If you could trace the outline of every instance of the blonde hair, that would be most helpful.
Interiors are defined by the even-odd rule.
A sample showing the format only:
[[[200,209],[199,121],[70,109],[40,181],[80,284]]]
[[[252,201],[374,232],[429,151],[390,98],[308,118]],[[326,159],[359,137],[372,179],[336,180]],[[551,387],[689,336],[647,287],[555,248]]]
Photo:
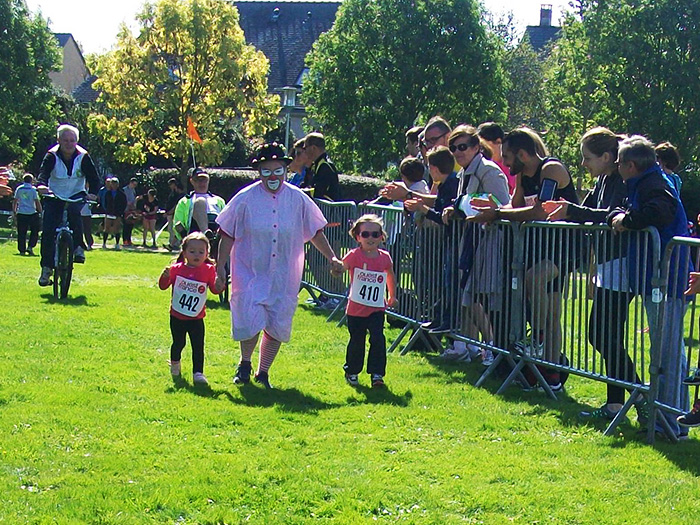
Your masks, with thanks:
[[[383,237],[386,238],[386,233],[384,230],[384,224],[381,218],[374,214],[365,214],[355,220],[349,232],[350,236],[355,240],[359,233],[360,227],[363,224],[368,223],[377,224],[380,228]]]
[[[181,249],[179,256],[178,254],[177,262],[184,262],[184,253],[186,249],[189,242],[194,241],[201,241],[205,243],[207,247],[207,254],[209,254],[211,249],[209,240],[207,236],[201,232],[197,231],[189,234],[182,240]],[[204,261],[214,265],[214,262],[211,258],[207,256],[206,261]]]

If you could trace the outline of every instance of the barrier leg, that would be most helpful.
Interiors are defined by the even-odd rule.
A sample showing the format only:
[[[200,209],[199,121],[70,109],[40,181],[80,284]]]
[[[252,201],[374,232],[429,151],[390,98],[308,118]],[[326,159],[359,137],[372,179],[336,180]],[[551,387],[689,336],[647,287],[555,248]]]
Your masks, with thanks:
[[[388,350],[388,354],[394,352],[408,332],[410,330],[414,327],[407,323],[402,330],[399,335],[394,341],[391,345]]]

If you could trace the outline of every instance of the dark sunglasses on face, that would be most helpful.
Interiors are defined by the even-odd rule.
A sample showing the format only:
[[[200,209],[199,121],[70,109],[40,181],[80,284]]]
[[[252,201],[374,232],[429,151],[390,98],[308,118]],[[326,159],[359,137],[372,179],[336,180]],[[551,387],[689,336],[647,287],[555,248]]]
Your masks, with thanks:
[[[373,238],[379,238],[382,236],[382,232],[378,231],[371,231],[373,232],[367,231],[363,231],[358,234],[363,238],[369,238],[370,236]]]
[[[453,153],[458,150],[462,152],[467,150],[470,146],[466,143],[462,143],[457,145],[453,144],[449,146],[449,150]]]

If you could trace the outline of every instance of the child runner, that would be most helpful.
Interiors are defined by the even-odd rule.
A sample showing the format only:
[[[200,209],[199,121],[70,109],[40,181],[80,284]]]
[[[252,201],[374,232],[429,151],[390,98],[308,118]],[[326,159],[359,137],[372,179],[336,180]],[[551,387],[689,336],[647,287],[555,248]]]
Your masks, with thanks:
[[[173,285],[170,315],[170,327],[173,340],[170,353],[170,368],[172,377],[179,377],[181,372],[181,354],[186,342],[186,334],[189,334],[192,349],[193,371],[193,383],[207,385],[207,380],[203,373],[204,359],[204,341],[205,335],[204,318],[206,313],[205,306],[208,288],[217,295],[225,285],[217,275],[213,261],[209,257],[209,240],[202,232],[194,232],[185,237],[182,243],[181,252],[175,264],[166,267],[160,276],[159,287],[164,290]]]
[[[367,372],[371,375],[372,387],[383,387],[386,368],[386,342],[383,331],[386,306],[393,306],[395,302],[396,282],[391,256],[387,251],[379,249],[379,245],[386,239],[382,221],[377,215],[365,214],[355,221],[349,233],[358,242],[359,246],[347,253],[343,259],[343,267],[350,272],[351,284],[346,312],[350,339],[348,343],[344,368],[346,381],[353,386],[359,385],[358,375],[362,370],[364,362],[366,334],[369,330],[370,344],[367,360]]]
[[[156,248],[156,223],[157,213],[159,209],[159,203],[156,197],[156,190],[151,187],[143,199],[141,204],[143,212],[142,222],[143,226],[143,247],[147,247],[147,237],[149,232],[151,233],[152,241],[152,248]]]

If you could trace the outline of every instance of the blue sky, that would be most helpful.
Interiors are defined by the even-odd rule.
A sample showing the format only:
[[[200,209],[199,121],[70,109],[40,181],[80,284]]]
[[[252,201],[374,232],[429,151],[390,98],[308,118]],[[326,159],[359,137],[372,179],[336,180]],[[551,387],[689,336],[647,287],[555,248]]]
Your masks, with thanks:
[[[51,30],[60,33],[71,33],[82,48],[85,53],[97,53],[109,50],[115,42],[120,23],[124,22],[133,29],[137,26],[134,21],[135,14],[140,11],[144,0],[26,0],[28,7],[34,12],[41,10],[43,16],[48,19]],[[519,26],[523,29],[527,25],[538,25],[540,8],[541,3],[547,3],[553,5],[553,19],[555,25],[569,1],[515,0],[482,0],[486,8],[496,13],[506,12],[512,10]]]

